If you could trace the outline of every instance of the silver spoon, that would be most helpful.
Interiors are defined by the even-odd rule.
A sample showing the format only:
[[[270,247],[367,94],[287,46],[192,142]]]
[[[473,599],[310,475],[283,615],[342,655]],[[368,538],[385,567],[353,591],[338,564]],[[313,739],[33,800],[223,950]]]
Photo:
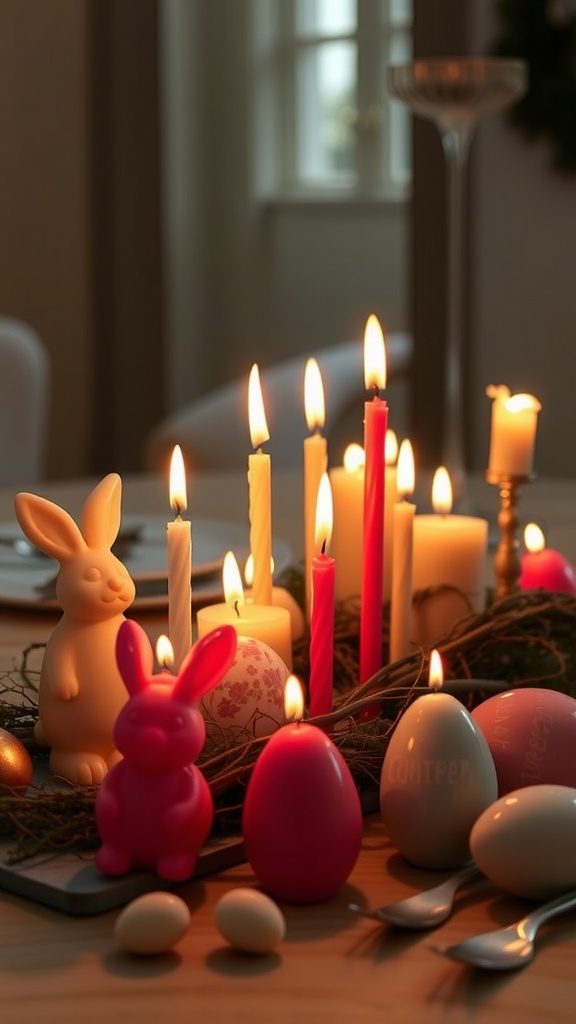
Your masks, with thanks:
[[[435,950],[456,961],[488,969],[505,970],[518,968],[530,962],[534,956],[536,935],[541,925],[551,918],[576,907],[576,890],[573,890],[541,905],[517,922],[505,928],[481,934],[451,946],[432,946]]]
[[[348,905],[349,909],[363,917],[409,929],[419,929],[434,928],[446,920],[452,912],[455,893],[460,887],[469,882],[483,877],[474,863],[470,863],[438,885],[409,897],[374,910],[367,910],[354,903]]]

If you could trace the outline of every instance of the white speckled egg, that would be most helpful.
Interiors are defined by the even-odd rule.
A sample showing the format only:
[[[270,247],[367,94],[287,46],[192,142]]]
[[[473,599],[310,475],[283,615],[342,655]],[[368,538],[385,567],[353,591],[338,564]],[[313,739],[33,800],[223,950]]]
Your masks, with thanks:
[[[163,891],[154,891],[141,896],[129,903],[122,911],[116,920],[114,932],[119,944],[130,952],[146,956],[158,955],[167,952],[181,939],[189,927],[190,913],[188,906],[179,896]]]
[[[201,701],[201,708],[205,721],[208,741],[220,745],[225,742],[230,745],[243,742],[251,738],[268,736],[285,723],[284,704],[284,687],[289,671],[281,657],[268,645],[256,639],[238,636],[237,650],[233,664],[225,676]]]
[[[481,870],[494,884],[508,892],[523,898],[546,900],[576,887],[576,789],[567,786],[539,784],[518,789],[503,796],[484,811],[473,826],[470,837],[471,854]]]
[[[256,890],[248,888],[236,888],[226,893],[218,902],[215,909],[216,924],[222,937],[236,948],[245,952],[262,954],[270,952],[284,939],[286,929],[285,920],[281,910],[271,898]]]
[[[437,869],[458,867],[469,859],[469,833],[478,816],[498,795],[496,771],[486,740],[463,705],[455,697],[443,692],[432,692],[415,700],[401,717],[389,742],[382,768],[380,792],[381,813],[391,841],[405,858],[418,866]]]

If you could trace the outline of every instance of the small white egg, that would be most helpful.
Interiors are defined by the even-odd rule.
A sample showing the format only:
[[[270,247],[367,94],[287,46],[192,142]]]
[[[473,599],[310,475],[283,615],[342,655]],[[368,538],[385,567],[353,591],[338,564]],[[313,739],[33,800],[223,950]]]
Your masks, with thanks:
[[[190,911],[185,902],[176,895],[161,891],[154,891],[141,896],[129,903],[119,915],[116,921],[114,931],[117,941],[129,952],[146,956],[158,955],[167,952],[181,939],[189,927],[190,919]]]
[[[254,953],[269,953],[284,939],[286,928],[285,919],[280,909],[272,899],[257,890],[246,888],[237,888],[230,891],[220,898],[215,909],[216,924],[221,935],[233,946],[245,952]]]
[[[521,898],[546,900],[576,887],[576,789],[559,785],[539,784],[518,789],[503,796],[482,812],[470,832],[470,852],[481,871],[498,887]]]

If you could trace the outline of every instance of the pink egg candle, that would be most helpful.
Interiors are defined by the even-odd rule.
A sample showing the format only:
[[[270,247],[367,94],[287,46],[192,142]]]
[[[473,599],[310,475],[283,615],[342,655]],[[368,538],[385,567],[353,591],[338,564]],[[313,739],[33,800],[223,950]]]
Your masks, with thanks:
[[[527,549],[521,560],[521,574],[519,582],[521,590],[535,590],[541,588],[551,592],[559,592],[576,595],[576,570],[570,561],[558,551],[545,547],[545,541],[543,531],[535,523],[531,523],[526,526],[524,533],[524,540]]]
[[[248,861],[262,886],[273,898],[298,903],[315,903],[331,899],[346,881],[356,862],[362,841],[362,813],[357,789],[345,761],[330,739],[322,730],[301,720],[303,706],[302,693],[298,680],[292,675],[287,682],[285,694],[286,716],[294,719],[271,736],[256,763],[246,791],[243,812],[243,834]]]

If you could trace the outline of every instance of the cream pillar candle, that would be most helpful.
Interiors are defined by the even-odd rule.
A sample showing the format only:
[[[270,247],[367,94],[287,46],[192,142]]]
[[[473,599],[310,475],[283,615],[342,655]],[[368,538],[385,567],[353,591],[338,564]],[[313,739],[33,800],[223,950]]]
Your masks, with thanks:
[[[273,585],[271,605],[277,607],[286,608],[290,614],[292,643],[304,635],[306,625],[303,610],[291,593],[283,587]],[[252,589],[253,577],[253,559],[249,554],[244,569],[244,580],[248,589],[245,590],[245,604],[255,603]]]
[[[414,491],[414,460],[411,444],[407,440],[402,442],[398,462],[398,488],[400,499],[393,507],[394,527],[394,538],[392,552],[392,586],[390,624],[390,646],[389,657],[391,663],[410,654],[412,650],[411,640],[412,624],[412,571],[413,549],[413,526],[416,506],[404,499]]]
[[[435,474],[432,499],[434,514],[416,515],[414,519],[413,548],[413,592],[445,586],[447,591],[435,593],[413,606],[412,639],[416,645],[426,645],[434,642],[451,628],[459,619],[472,612],[480,612],[485,606],[485,584],[488,535],[488,522],[478,517],[450,514],[452,500],[450,479],[442,466]]]
[[[178,670],[189,650],[192,642],[191,577],[192,552],[191,521],[182,519],[182,514],[187,508],[186,482],[183,458],[180,446],[176,445],[172,455],[170,471],[170,505],[175,514],[175,521],[167,523],[168,577],[168,615],[170,640],[173,648],[175,669]]]
[[[275,650],[290,670],[292,663],[292,646],[290,613],[286,608],[269,605],[264,606],[245,601],[238,565],[232,552],[228,552],[224,558],[223,575],[225,602],[200,608],[197,613],[197,634],[199,639],[216,627],[225,624],[232,625],[238,636],[251,637],[262,641]]]
[[[491,385],[486,390],[487,395],[493,399],[491,419],[491,429],[488,474],[493,477],[524,477],[532,474],[538,413],[542,406],[534,396],[527,394],[519,394],[511,395],[508,387],[504,385]]]
[[[254,561],[254,598],[258,605],[271,605],[272,588],[271,551],[272,538],[271,521],[271,463],[270,456],[262,451],[261,446],[270,437],[267,425],[261,390],[258,366],[254,364],[251,371],[249,381],[249,417],[251,442],[255,452],[249,456],[248,463],[250,539],[250,548]]]
[[[314,358],[309,358],[306,364],[304,383],[304,399],[306,422],[311,435],[304,440],[304,518],[305,562],[305,581],[307,617],[310,618],[311,586],[311,566],[315,551],[315,522],[317,497],[320,480],[327,467],[327,442],[321,431],[325,421],[325,409],[323,383],[318,364]]]

